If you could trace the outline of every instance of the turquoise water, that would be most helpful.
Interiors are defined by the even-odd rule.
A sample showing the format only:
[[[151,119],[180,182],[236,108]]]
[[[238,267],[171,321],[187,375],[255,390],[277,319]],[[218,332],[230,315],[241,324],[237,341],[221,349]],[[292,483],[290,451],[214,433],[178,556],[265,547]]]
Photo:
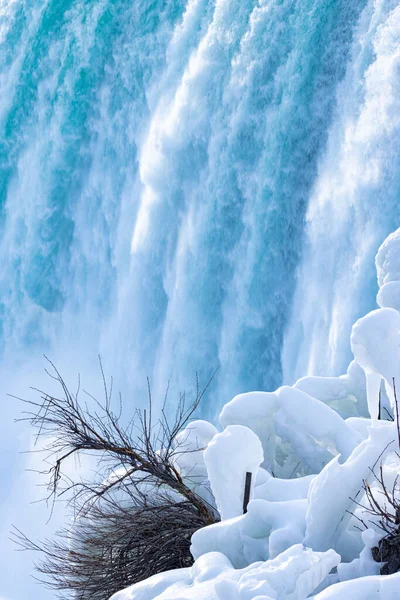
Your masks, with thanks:
[[[238,392],[255,389],[269,390],[306,373],[337,374],[345,370],[349,357],[348,333],[355,318],[374,306],[376,288],[373,256],[384,237],[399,224],[400,9],[394,0],[134,0],[0,0],[0,347],[2,370],[9,386],[36,383],[46,352],[68,376],[80,371],[90,382],[99,377],[96,362],[98,353],[129,402],[139,403],[149,375],[154,397],[160,398],[170,378],[173,391],[193,389],[196,370],[204,383],[217,366],[221,367],[202,411],[213,418],[221,405]],[[13,481],[12,469],[4,469],[6,481]],[[13,441],[15,451],[23,443]]]
[[[246,389],[273,389],[282,382],[281,349],[295,289],[295,270],[301,260],[307,207],[334,110],[338,83],[344,78],[351,51],[354,28],[367,1],[345,2],[308,1],[128,2],[121,1],[15,2],[4,5],[2,13],[0,138],[1,144],[0,202],[2,207],[0,312],[2,316],[1,346],[6,362],[45,352],[56,357],[61,369],[64,354],[86,353],[88,360],[99,353],[125,389],[135,387],[149,375],[156,389],[163,389],[170,377],[178,389],[191,388],[196,370],[203,382],[219,364],[218,386],[212,398],[213,406]]]

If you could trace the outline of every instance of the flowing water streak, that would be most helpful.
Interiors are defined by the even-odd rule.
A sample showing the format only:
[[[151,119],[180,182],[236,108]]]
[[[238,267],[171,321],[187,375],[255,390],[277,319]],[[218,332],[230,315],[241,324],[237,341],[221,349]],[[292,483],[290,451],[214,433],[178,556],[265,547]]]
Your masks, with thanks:
[[[343,75],[354,23],[365,3],[285,2],[240,2],[237,6],[221,1],[216,3],[214,14],[175,89],[169,88],[152,117],[140,164],[144,189],[133,239],[133,261],[138,261],[135,271],[146,265],[146,276],[154,277],[151,289],[146,289],[146,300],[151,299],[145,334],[137,339],[137,347],[143,349],[155,306],[166,308],[160,322],[155,323],[150,344],[158,359],[153,379],[162,386],[172,374],[178,382],[177,388],[189,389],[195,368],[205,377],[215,365],[221,364],[220,385],[212,401],[219,404],[235,393],[250,388],[272,389],[281,383],[280,353],[284,328],[292,297],[293,277],[301,246],[304,214],[320,148],[324,145],[337,83]],[[160,275],[154,269],[154,255],[159,260]],[[150,251],[152,264],[147,263]]]
[[[339,88],[336,113],[331,129],[327,150],[319,165],[319,174],[308,206],[304,260],[298,272],[298,283],[293,306],[292,320],[286,336],[283,358],[286,381],[291,382],[306,374],[341,374],[350,360],[349,334],[352,324],[359,316],[376,307],[374,296],[377,290],[374,257],[381,243],[390,232],[399,226],[400,218],[399,138],[400,132],[400,8],[395,0],[375,0],[369,3],[360,21],[355,37],[351,57],[344,82]]]

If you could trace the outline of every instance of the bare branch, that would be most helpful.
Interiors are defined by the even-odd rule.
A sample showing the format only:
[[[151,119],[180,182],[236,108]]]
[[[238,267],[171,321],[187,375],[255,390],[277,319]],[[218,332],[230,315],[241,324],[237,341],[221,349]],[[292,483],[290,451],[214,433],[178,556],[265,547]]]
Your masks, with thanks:
[[[159,419],[155,422],[151,389],[148,381],[148,409],[136,411],[127,425],[123,425],[122,404],[119,396],[118,412],[113,412],[112,401],[113,380],[108,387],[101,359],[99,359],[104,395],[102,403],[85,391],[95,409],[79,400],[80,380],[76,394],[71,393],[54,364],[48,359],[51,369],[47,374],[59,384],[62,393],[57,397],[38,390],[39,400],[23,400],[28,409],[20,420],[27,420],[37,432],[37,439],[48,440],[43,449],[51,467],[41,474],[47,474],[49,497],[53,502],[64,497],[72,508],[74,519],[72,529],[60,531],[55,540],[45,540],[41,545],[30,541],[16,528],[13,533],[13,539],[21,549],[38,551],[44,559],[37,567],[46,584],[66,598],[106,600],[117,590],[162,571],[192,564],[193,560],[190,551],[190,538],[195,531],[218,520],[217,510],[197,494],[195,483],[188,477],[183,478],[176,466],[176,458],[183,450],[174,441],[176,436],[190,421],[215,376],[216,371],[202,390],[196,377],[196,397],[190,405],[186,404],[185,395],[181,393],[173,423],[168,418],[166,393]],[[79,457],[88,453],[97,457],[97,472],[95,480],[72,480],[63,473],[64,464],[72,456]]]

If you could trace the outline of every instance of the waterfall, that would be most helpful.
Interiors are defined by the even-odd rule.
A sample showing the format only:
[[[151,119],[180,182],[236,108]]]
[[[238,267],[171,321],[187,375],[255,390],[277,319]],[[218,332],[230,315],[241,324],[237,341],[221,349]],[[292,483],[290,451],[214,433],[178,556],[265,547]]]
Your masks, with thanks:
[[[385,236],[399,225],[398,187],[400,12],[395,0],[75,0],[0,0],[0,358],[4,392],[23,394],[30,385],[45,387],[43,353],[49,356],[68,379],[80,372],[89,391],[99,385],[98,354],[129,407],[144,402],[148,375],[155,399],[162,399],[169,380],[171,404],[179,391],[194,391],[197,372],[202,386],[218,366],[219,372],[203,404],[202,414],[214,420],[222,404],[238,393],[254,389],[271,390],[306,373],[337,374],[347,367],[349,330],[355,318],[374,306],[376,288],[373,256]],[[29,437],[17,434],[10,422],[21,407],[7,399],[1,429],[3,444],[13,455],[6,470],[7,527],[17,501],[13,471],[23,467],[16,454],[29,443]]]
[[[80,370],[100,353],[124,392],[140,394],[147,375],[159,396],[171,379],[175,390],[192,390],[197,372],[202,383],[220,365],[219,377],[204,411],[214,414],[228,397],[248,389],[273,389],[282,382],[281,348],[295,287],[295,273],[302,251],[306,210],[335,105],[337,85],[345,75],[354,27],[366,2],[285,1],[201,0],[157,2],[50,2],[16,1],[3,11],[1,59],[4,104],[0,121],[3,163],[0,178],[2,214],[0,307],[2,316],[1,347],[5,363],[23,364],[44,352],[55,358],[60,369]]]

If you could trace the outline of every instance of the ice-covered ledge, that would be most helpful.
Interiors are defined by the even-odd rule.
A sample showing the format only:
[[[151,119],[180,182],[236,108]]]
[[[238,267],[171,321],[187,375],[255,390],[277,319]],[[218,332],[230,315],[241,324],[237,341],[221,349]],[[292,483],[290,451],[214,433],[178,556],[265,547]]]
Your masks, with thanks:
[[[395,385],[400,383],[400,228],[385,240],[376,257],[379,291],[377,298],[378,308],[361,319],[352,327],[351,343],[354,359],[345,375],[337,378],[305,377],[291,387],[285,386],[272,393],[256,392],[239,395],[223,408],[220,418],[221,432],[203,421],[193,422],[180,436],[178,441],[186,440],[191,452],[183,454],[177,464],[183,478],[194,472],[201,475],[195,491],[217,507],[222,521],[197,531],[192,538],[193,567],[157,575],[113,596],[113,600],[302,600],[363,600],[367,597],[382,600],[393,600],[400,587],[400,573],[390,576],[378,575],[381,566],[372,559],[371,548],[383,535],[376,518],[364,515],[364,482],[368,480],[372,490],[380,487],[372,472],[376,465],[382,465],[382,475],[398,497],[397,478],[400,468]],[[250,500],[247,513],[243,514],[243,496],[246,473],[251,474]],[[201,444],[193,448],[193,440],[200,440]],[[366,521],[369,527],[360,528],[360,523]]]

